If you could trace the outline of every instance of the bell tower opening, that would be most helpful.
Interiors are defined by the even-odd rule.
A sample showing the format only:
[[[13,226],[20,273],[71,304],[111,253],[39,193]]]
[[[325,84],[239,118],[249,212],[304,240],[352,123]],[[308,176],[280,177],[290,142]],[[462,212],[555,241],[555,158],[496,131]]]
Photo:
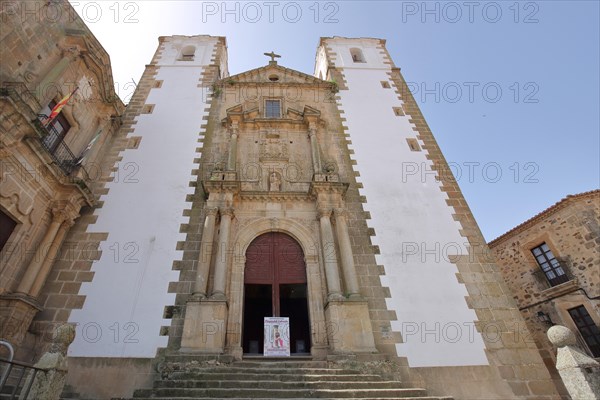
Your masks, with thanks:
[[[278,232],[270,232],[255,238],[246,251],[246,263],[244,277],[244,301],[242,346],[245,354],[262,354],[264,339],[264,317],[289,317],[290,323],[290,353],[295,354],[310,354],[310,336],[308,306],[306,266],[302,249],[296,240],[286,234]]]

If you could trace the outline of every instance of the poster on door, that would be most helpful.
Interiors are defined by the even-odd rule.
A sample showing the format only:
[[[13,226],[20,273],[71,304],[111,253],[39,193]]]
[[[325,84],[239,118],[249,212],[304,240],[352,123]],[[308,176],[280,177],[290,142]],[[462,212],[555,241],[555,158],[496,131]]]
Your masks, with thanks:
[[[264,356],[273,356],[290,357],[289,323],[289,317],[264,317]]]

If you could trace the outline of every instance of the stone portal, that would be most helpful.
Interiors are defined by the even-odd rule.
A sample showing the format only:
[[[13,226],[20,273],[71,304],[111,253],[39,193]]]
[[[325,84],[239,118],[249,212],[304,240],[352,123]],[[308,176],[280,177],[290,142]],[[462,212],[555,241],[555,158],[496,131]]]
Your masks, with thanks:
[[[309,353],[310,345],[310,332],[309,328],[306,266],[302,249],[296,240],[282,232],[270,232],[261,235],[252,241],[246,252],[246,263],[244,273],[244,301],[242,346],[245,354],[263,354],[264,330],[263,325],[264,317],[290,317],[290,341],[292,354],[298,354]]]

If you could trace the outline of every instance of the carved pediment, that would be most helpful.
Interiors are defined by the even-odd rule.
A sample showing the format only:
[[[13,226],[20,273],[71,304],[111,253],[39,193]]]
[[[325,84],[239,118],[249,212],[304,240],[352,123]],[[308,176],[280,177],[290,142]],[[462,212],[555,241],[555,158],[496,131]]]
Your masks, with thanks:
[[[317,116],[317,117],[321,115],[321,112],[317,109],[314,108],[307,105],[306,105],[302,113],[303,116]]]
[[[237,83],[266,83],[275,84],[279,83],[284,84],[319,84],[330,85],[331,83],[301,72],[278,65],[269,65],[254,69],[238,74],[230,76],[220,81],[224,85],[234,85]]]
[[[238,105],[231,107],[226,110],[227,115],[229,116],[234,115],[241,115],[243,112],[243,108],[242,104],[238,104]]]

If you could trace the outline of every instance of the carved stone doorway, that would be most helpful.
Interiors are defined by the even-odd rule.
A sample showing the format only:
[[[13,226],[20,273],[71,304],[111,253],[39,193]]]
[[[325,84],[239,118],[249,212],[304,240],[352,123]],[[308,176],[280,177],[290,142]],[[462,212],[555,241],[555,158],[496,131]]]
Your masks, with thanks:
[[[290,342],[292,354],[308,354],[310,350],[310,329],[308,307],[306,266],[302,249],[298,242],[288,235],[278,232],[270,232],[255,238],[246,251],[246,262],[244,276],[244,301],[242,346],[245,354],[262,354],[264,337],[264,317],[290,317]]]

